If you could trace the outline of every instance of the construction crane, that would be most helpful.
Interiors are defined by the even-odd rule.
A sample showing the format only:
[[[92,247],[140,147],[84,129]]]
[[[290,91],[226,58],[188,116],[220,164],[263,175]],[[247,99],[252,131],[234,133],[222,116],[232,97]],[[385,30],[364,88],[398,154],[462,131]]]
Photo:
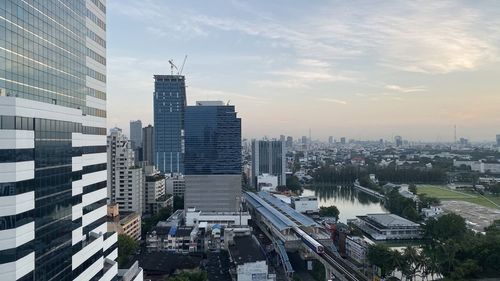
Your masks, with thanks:
[[[177,71],[178,74],[179,72],[179,71],[176,65],[174,64],[172,59],[168,61],[170,65],[171,69],[171,75],[175,74],[174,73],[174,67]]]
[[[172,59],[168,61],[170,65],[171,71],[171,75],[174,75],[174,67],[177,71],[177,75],[182,75],[182,72],[187,59],[187,55],[185,55],[185,57],[181,66],[180,69],[174,64],[173,59]]]

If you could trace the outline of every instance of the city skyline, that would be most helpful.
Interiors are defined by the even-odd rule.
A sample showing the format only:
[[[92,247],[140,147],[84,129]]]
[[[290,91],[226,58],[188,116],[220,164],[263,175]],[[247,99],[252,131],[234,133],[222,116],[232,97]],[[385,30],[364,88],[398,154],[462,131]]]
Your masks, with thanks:
[[[188,57],[184,70],[186,77],[188,105],[198,100],[223,100],[237,106],[242,120],[243,136],[247,138],[285,135],[302,136],[312,129],[313,138],[326,139],[329,135],[358,139],[392,139],[396,134],[410,140],[451,142],[454,138],[453,125],[458,126],[458,136],[475,141],[494,141],[500,114],[494,106],[500,103],[499,87],[494,81],[499,74],[498,49],[500,34],[496,28],[500,23],[494,12],[500,3],[468,3],[463,1],[425,2],[366,2],[360,4],[329,2],[286,5],[282,2],[245,4],[237,1],[226,2],[194,3],[150,1],[142,2],[110,0],[109,5],[109,44],[108,48],[109,78],[108,127],[118,126],[126,129],[130,120],[141,119],[145,125],[152,122],[153,74],[170,74],[169,58],[180,66],[186,53]]]

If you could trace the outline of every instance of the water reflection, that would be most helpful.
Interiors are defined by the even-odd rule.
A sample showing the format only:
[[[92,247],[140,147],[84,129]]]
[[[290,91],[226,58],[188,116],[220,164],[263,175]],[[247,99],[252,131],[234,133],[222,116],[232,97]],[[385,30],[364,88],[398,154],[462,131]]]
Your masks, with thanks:
[[[328,186],[325,185],[321,186],[310,187],[309,189],[304,189],[302,195],[307,196],[315,196],[318,198],[319,206],[324,207],[335,205],[340,211],[340,221],[345,223],[349,219],[355,218],[356,216],[371,213],[385,213],[387,212],[379,199],[362,192],[350,186],[340,186],[334,185]]]

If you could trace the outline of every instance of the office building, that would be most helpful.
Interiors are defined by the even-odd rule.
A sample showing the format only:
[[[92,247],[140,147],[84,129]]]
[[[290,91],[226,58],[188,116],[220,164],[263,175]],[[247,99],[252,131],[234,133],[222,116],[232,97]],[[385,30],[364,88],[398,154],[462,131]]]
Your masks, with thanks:
[[[278,140],[252,140],[252,182],[255,187],[257,187],[257,180],[258,176],[265,174],[273,175],[278,177],[278,186],[286,186],[286,153],[284,143]]]
[[[280,140],[281,142],[285,142],[286,140],[286,136],[284,135],[280,135]]]
[[[303,145],[307,145],[308,141],[307,137],[306,136],[302,136],[301,140],[302,144]]]
[[[130,135],[131,147],[134,151],[135,150],[142,146],[142,124],[141,120],[138,120],[134,121],[130,121]]]
[[[0,280],[114,280],[118,274],[116,241],[117,234],[107,234],[106,223],[106,21],[105,2],[101,0],[48,1],[25,1],[1,0],[0,5],[0,230]]]
[[[242,172],[241,137],[241,119],[237,117],[234,105],[225,105],[221,102],[196,102],[196,106],[190,106],[186,107],[185,123],[186,127],[185,136],[186,144],[185,167],[185,208],[194,207],[201,211],[235,211],[239,209],[239,197],[241,196]]]
[[[142,131],[142,161],[146,163],[146,165],[154,165],[154,128],[152,125],[148,125],[148,126],[143,128]]]
[[[340,143],[343,145],[347,144],[346,143],[346,138],[345,137],[341,137],[340,139]]]
[[[184,173],[184,123],[186,103],[185,77],[180,75],[154,75],[155,84],[154,93],[154,148],[155,158],[154,162],[157,168],[164,174],[179,173]]]
[[[329,136],[328,141],[329,144],[333,144],[334,143],[334,139],[333,136]]]
[[[141,168],[135,165],[134,152],[131,147],[131,143],[119,128],[112,128],[109,133],[108,140],[107,154],[108,160],[107,166],[108,178],[107,184],[108,188],[108,197],[111,203],[118,203],[120,212],[135,212],[141,214],[144,212],[144,183],[143,172]]]
[[[496,143],[497,147],[500,147],[500,134],[496,135]]]

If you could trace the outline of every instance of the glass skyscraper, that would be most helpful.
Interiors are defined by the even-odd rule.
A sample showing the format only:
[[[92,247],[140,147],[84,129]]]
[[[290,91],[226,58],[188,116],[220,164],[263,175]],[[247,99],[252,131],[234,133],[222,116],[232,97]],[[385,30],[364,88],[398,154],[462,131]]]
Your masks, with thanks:
[[[202,211],[233,212],[238,210],[241,187],[242,161],[241,152],[241,119],[237,117],[234,106],[212,101],[197,102],[195,106],[186,107],[185,124],[185,142],[186,146],[185,163],[185,181],[186,185],[185,196],[185,208],[195,208]]]
[[[154,150],[155,156],[154,161],[157,168],[162,172],[167,174],[174,173],[184,173],[184,122],[186,103],[185,78],[181,75],[154,75],[155,82],[154,97]]]
[[[117,274],[117,233],[107,233],[106,216],[106,9],[104,0],[33,0],[29,1],[1,0],[0,5],[0,280],[114,280]]]

